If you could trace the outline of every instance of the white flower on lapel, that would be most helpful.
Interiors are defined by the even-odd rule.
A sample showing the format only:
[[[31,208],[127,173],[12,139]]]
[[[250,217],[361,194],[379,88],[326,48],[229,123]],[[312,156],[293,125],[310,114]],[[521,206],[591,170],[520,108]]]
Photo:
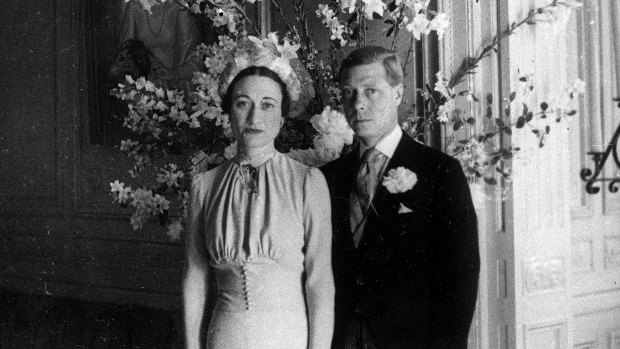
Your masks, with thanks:
[[[384,177],[382,183],[387,189],[391,193],[401,193],[412,189],[417,182],[417,175],[410,170],[404,167],[399,167],[389,171],[387,176]]]
[[[398,214],[403,214],[411,212],[414,212],[402,203],[400,203],[400,205],[399,209]]]

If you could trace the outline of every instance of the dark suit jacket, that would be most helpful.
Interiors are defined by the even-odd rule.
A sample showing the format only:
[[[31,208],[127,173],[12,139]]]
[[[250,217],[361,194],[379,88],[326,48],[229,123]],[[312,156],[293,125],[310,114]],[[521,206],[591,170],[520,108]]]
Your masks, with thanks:
[[[458,161],[443,153],[420,144],[404,134],[393,156],[388,163],[385,174],[390,170],[402,166],[416,173],[418,181],[412,189],[403,193],[392,194],[382,185],[378,186],[373,202],[376,212],[370,211],[359,247],[354,247],[350,225],[349,210],[350,193],[354,186],[357,166],[357,151],[352,152],[322,168],[328,183],[332,201],[333,237],[333,268],[336,287],[336,317],[333,348],[342,348],[343,331],[357,306],[369,324],[381,348],[465,348],[476,301],[479,265],[477,222],[468,184]],[[401,204],[413,211],[408,213],[398,213]]]

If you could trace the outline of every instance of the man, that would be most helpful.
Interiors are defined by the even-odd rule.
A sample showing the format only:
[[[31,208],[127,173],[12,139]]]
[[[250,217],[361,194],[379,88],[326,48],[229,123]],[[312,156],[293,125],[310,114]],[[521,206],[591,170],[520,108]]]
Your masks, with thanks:
[[[477,221],[467,182],[458,161],[438,151],[420,144],[408,137],[398,126],[398,109],[403,93],[403,73],[396,53],[380,47],[367,46],[353,51],[343,62],[340,72],[340,80],[345,113],[348,122],[359,138],[359,145],[350,153],[322,168],[331,191],[333,228],[333,268],[336,287],[336,317],[333,348],[465,348],[476,301],[479,264]],[[381,182],[394,169],[400,169],[391,175],[402,180],[399,188],[390,188]]]

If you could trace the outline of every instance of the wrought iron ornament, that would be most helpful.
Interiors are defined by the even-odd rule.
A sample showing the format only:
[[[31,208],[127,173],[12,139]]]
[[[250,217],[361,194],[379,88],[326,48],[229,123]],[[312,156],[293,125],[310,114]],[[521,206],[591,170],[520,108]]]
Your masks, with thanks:
[[[586,182],[586,191],[590,194],[597,194],[600,190],[600,186],[595,186],[595,182],[609,182],[608,188],[611,193],[618,193],[620,181],[620,176],[616,175],[616,177],[612,178],[599,177],[603,172],[605,164],[611,155],[615,163],[616,169],[620,172],[620,160],[618,154],[618,141],[620,137],[620,124],[619,124],[609,144],[604,152],[589,151],[587,154],[592,156],[595,166],[594,172],[588,168],[583,168],[580,174],[582,180]],[[620,97],[612,99],[617,102],[620,109]]]

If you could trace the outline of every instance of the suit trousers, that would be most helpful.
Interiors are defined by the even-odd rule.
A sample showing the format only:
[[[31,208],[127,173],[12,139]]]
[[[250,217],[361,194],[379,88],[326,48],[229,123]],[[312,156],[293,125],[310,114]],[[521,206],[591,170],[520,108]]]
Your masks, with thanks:
[[[358,312],[355,312],[352,317],[350,322],[347,326],[344,335],[344,344],[342,349],[379,349],[379,345],[378,345],[370,327],[362,314]]]

